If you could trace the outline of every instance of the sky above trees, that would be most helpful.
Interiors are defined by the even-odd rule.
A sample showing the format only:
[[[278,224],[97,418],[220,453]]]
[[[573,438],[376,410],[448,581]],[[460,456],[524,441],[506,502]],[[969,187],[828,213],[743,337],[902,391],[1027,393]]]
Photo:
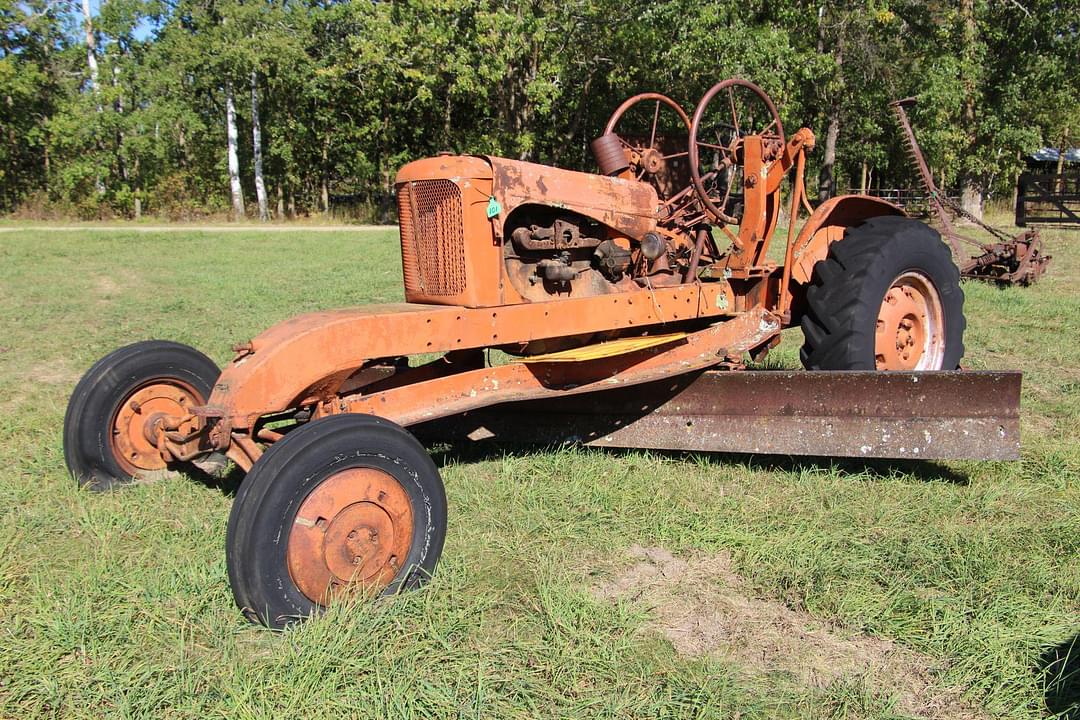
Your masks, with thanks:
[[[790,132],[804,124],[819,136],[809,175],[825,194],[879,181],[895,187],[914,184],[886,103],[903,96],[919,97],[913,120],[939,184],[962,189],[975,205],[989,193],[1008,197],[1025,154],[1039,147],[1076,144],[1080,128],[1080,3],[1042,0],[811,2],[788,0],[738,2],[589,0],[514,2],[447,0],[387,2],[238,2],[234,0],[94,0],[89,3],[89,36],[82,0],[0,0],[0,208],[8,212],[27,201],[90,217],[151,212],[168,216],[234,209],[256,217],[321,212],[334,197],[348,196],[374,217],[392,212],[389,191],[399,165],[441,151],[495,154],[593,171],[588,144],[624,97],[646,90],[668,93],[690,112],[708,86],[731,75],[753,80],[772,95]]]

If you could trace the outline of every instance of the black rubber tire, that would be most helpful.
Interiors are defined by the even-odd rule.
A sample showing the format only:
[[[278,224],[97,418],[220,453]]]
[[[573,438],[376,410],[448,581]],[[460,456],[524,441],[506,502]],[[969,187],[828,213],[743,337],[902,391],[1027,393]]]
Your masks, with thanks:
[[[408,495],[413,512],[414,524],[411,546],[401,569],[383,592],[384,596],[420,586],[432,575],[442,551],[446,533],[447,511],[445,491],[439,471],[422,445],[403,428],[387,420],[369,415],[349,414],[320,419],[294,431],[270,447],[248,473],[233,503],[226,534],[226,556],[228,573],[236,604],[249,620],[277,630],[322,612],[323,606],[309,599],[297,588],[289,574],[286,552],[295,516],[307,495],[324,480],[337,472],[355,467],[373,467],[395,476]]]
[[[944,323],[945,346],[940,369],[955,370],[964,354],[963,335],[966,323],[963,311],[964,295],[959,282],[959,271],[939,233],[920,221],[905,217],[886,216],[873,218],[858,226],[847,229],[843,238],[830,246],[827,258],[815,265],[811,284],[807,288],[801,321],[805,340],[799,356],[807,370],[875,370],[875,330],[882,299],[896,278],[906,272],[917,271],[931,281],[940,298]]]
[[[69,400],[64,420],[63,441],[65,461],[69,471],[81,485],[97,491],[109,490],[131,483],[135,478],[118,463],[111,448],[109,433],[114,416],[122,402],[138,388],[148,382],[160,379],[174,379],[183,381],[199,393],[201,402],[206,403],[221,371],[212,360],[194,348],[172,341],[150,340],[135,343],[116,350],[102,358],[87,371],[76,386]]]

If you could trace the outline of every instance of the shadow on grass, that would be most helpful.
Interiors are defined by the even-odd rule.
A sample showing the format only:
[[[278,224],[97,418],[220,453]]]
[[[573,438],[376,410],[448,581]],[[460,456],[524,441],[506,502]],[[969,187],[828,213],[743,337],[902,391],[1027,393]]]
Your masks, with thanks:
[[[217,490],[227,497],[234,499],[247,473],[233,463],[229,463],[227,469],[220,473],[208,473],[194,466],[186,466],[183,471],[188,478],[212,490]]]
[[[1070,638],[1045,650],[1042,654],[1035,668],[1036,674],[1040,679],[1044,688],[1044,697],[1047,710],[1058,720],[1080,720],[1080,632]]]
[[[696,463],[702,460],[733,465],[741,465],[753,471],[799,473],[834,472],[844,476],[858,476],[873,480],[889,480],[901,475],[927,482],[944,482],[967,487],[970,478],[938,462],[910,459],[872,459],[805,456],[757,455],[696,451],[648,449],[650,455],[678,461]],[[571,444],[531,444],[500,442],[475,442],[464,440],[456,442],[428,444],[433,460],[441,468],[449,464],[481,462],[508,456],[530,456],[571,447],[584,447]],[[194,466],[184,467],[184,473],[191,479],[230,498],[235,497],[247,473],[232,463],[221,473],[208,473]],[[590,448],[615,457],[627,457],[643,451],[633,449],[613,448]]]
[[[798,473],[807,472],[836,472],[848,476],[863,476],[873,480],[893,479],[900,475],[910,476],[926,482],[945,482],[962,486],[969,485],[969,477],[938,462],[919,460],[843,458],[834,457],[753,455],[675,450],[662,450],[648,449],[650,455],[679,461],[694,462],[705,459],[711,462],[739,465],[757,471]],[[431,455],[439,467],[454,463],[479,462],[509,456],[530,456],[563,448],[582,446],[460,441],[452,444],[436,445]],[[619,458],[636,454],[642,450],[615,448],[591,448]]]

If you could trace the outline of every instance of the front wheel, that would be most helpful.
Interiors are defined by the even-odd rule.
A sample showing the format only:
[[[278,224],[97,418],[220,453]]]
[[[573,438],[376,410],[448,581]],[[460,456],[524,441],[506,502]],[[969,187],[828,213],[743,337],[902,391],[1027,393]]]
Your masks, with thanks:
[[[227,566],[235,601],[249,619],[278,630],[319,612],[336,598],[360,593],[389,594],[418,586],[432,574],[442,549],[446,530],[446,498],[440,474],[422,445],[408,432],[388,420],[366,415],[340,415],[314,421],[273,444],[248,473],[234,502],[228,524],[226,543]]]
[[[956,369],[964,353],[963,334],[966,324],[958,270],[939,234],[920,221],[903,217],[888,216],[872,218],[862,225],[847,230],[843,238],[830,246],[827,258],[815,266],[801,323],[805,339],[801,354],[803,366],[811,370],[878,370],[911,371]]]
[[[207,356],[189,346],[169,341],[151,340],[132,344],[110,353],[90,368],[76,386],[69,401],[64,421],[63,444],[67,468],[80,484],[94,490],[108,490],[131,482],[135,479],[168,468],[155,443],[155,424],[169,416],[184,416],[189,408],[205,404],[220,373],[218,367]]]

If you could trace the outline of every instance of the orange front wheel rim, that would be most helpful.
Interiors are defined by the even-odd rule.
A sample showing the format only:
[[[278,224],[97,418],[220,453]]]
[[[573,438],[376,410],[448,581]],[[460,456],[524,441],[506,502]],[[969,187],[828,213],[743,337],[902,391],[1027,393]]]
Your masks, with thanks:
[[[118,405],[111,424],[110,445],[114,458],[127,473],[133,476],[141,472],[150,472],[166,469],[167,462],[157,448],[157,435],[166,419],[186,416],[191,408],[204,403],[199,394],[190,384],[174,379],[159,379],[148,382],[137,388]]]
[[[933,283],[922,273],[910,271],[902,274],[894,280],[883,297],[876,322],[875,345],[875,369],[905,371],[941,369],[945,347],[944,315],[940,298]]]
[[[351,468],[336,473],[322,481],[301,504],[290,530],[287,548],[287,563],[290,575],[297,588],[311,601],[325,605],[334,595],[362,590],[377,591],[386,587],[403,567],[412,541],[413,518],[410,500],[403,486],[390,473],[374,468]]]

